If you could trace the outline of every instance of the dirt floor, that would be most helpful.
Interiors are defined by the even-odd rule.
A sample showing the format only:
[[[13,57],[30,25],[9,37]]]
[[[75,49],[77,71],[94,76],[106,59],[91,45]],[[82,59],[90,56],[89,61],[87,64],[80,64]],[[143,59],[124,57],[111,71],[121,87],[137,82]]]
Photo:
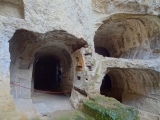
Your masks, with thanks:
[[[73,108],[70,103],[69,100],[69,96],[64,95],[62,94],[63,95],[55,94],[57,95],[42,93],[34,93],[32,97],[32,100],[33,104],[37,111],[39,116],[41,117],[42,116],[48,116],[52,113],[58,110],[72,110]]]
[[[73,110],[73,108],[70,103],[69,100],[70,96],[61,94],[49,94],[45,93],[35,92],[34,94],[33,92],[32,99],[24,99],[20,98],[14,99],[15,104],[17,111],[22,112],[28,113],[29,118],[30,117],[34,116],[34,114],[38,114],[39,118],[43,120],[47,120],[51,113],[53,114],[55,111],[64,110]]]

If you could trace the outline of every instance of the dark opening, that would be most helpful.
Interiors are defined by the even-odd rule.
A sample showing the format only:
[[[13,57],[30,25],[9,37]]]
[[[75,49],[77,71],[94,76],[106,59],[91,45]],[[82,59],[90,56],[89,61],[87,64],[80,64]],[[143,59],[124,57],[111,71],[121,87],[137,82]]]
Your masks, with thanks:
[[[104,56],[105,57],[110,57],[110,54],[106,48],[100,47],[95,47],[95,52],[99,54]]]
[[[41,57],[41,58],[35,61],[35,71],[34,84],[34,88],[40,90],[54,91],[58,91],[60,90],[61,74],[60,68],[60,64],[59,60],[58,60],[55,58],[51,56],[44,56],[46,57]]]
[[[106,74],[102,81],[102,83],[100,89],[100,94],[103,95],[110,97],[111,97],[111,91],[112,87],[111,80],[108,74]]]

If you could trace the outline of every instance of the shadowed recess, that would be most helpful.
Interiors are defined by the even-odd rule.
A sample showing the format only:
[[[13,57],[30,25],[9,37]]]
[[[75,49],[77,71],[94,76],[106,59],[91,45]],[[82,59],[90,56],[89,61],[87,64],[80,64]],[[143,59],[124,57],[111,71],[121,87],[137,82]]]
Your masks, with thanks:
[[[60,65],[59,60],[55,58],[52,56],[44,56],[46,57],[39,58],[35,63],[35,75],[34,84],[34,88],[40,90],[55,91],[59,89],[60,88],[61,76]]]

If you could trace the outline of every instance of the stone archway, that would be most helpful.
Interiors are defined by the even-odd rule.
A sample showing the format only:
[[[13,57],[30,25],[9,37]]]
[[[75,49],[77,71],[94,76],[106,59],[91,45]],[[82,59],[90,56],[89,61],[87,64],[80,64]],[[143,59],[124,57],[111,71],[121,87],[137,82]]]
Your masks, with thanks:
[[[61,63],[62,62],[64,74],[63,76],[65,80],[61,83],[64,84],[63,90],[71,90],[72,88],[73,74],[73,69],[71,63],[73,58],[71,57],[71,53],[80,48],[86,45],[86,43],[84,40],[80,39],[77,38],[72,35],[71,35],[64,31],[54,31],[43,34],[36,33],[25,30],[17,30],[14,35],[9,42],[10,42],[11,63],[10,71],[11,75],[11,81],[21,85],[22,84],[26,87],[31,87],[32,71],[34,62],[34,58],[38,59],[44,55],[53,55],[60,59]],[[25,89],[25,92],[15,92],[22,89],[11,87],[12,95],[17,98],[18,97],[25,97],[30,98],[31,96],[31,91]],[[46,36],[48,37],[43,37]],[[67,82],[70,81],[72,82]]]
[[[75,51],[83,47],[88,43],[83,40],[83,39],[76,38],[75,36],[71,35],[64,31],[59,31],[57,30],[45,33],[46,34],[41,34],[21,29],[22,30],[17,30],[9,42],[10,45],[9,48],[11,56],[10,73],[11,75],[10,80],[16,85],[11,85],[11,93],[14,99],[14,101],[21,100],[25,101],[27,103],[29,100],[31,105],[33,103],[37,110],[38,111],[40,107],[45,105],[42,103],[39,108],[39,103],[37,103],[37,98],[35,98],[34,93],[36,94],[37,93],[33,90],[35,89],[39,89],[38,90],[62,93],[66,91],[71,92],[73,85],[74,71],[73,71],[75,64],[72,62],[77,59],[71,54]],[[48,72],[53,72],[53,76],[50,81],[50,78],[48,73],[47,76],[44,75],[45,73],[41,73],[39,69],[46,69],[47,66],[52,69]],[[57,100],[57,102],[61,102],[60,105],[63,105],[57,109],[62,109],[64,102],[62,101]],[[19,102],[15,102],[16,106],[21,106]],[[55,87],[57,82],[58,86],[57,89],[54,89],[54,85]],[[67,104],[69,104],[69,98],[67,95]],[[46,61],[48,61],[48,59],[50,63],[48,66]],[[48,99],[44,99],[41,101],[46,102],[44,101]],[[46,111],[50,109],[46,107]],[[48,82],[43,81],[48,79]],[[39,66],[37,69],[37,64],[39,64]],[[43,77],[45,77],[44,79],[40,80]],[[50,105],[53,107],[56,105]],[[56,63],[58,65],[55,65],[55,61]],[[43,74],[42,76],[38,74]],[[37,77],[38,75],[40,76],[41,77]],[[58,79],[59,80],[54,80],[54,79]],[[65,98],[63,97],[58,97],[61,98]],[[61,74],[60,76],[57,74]],[[47,97],[41,96],[45,98]],[[55,70],[58,69],[60,70]],[[38,78],[38,83],[37,81]],[[44,103],[47,104],[49,103]]]
[[[44,61],[48,61],[47,60],[46,58],[50,59],[50,61],[52,66],[53,67],[49,66],[48,67],[53,70],[53,72],[52,71],[48,71],[53,73],[52,75],[54,75],[52,79],[56,79],[54,80],[53,80],[57,85],[59,80],[59,87],[60,85],[59,91],[71,91],[73,84],[73,70],[72,66],[73,66],[71,55],[65,49],[64,51],[64,47],[60,47],[53,45],[54,46],[49,46],[43,47],[39,49],[35,52],[34,59],[32,60],[33,62],[33,66],[32,81],[32,89],[35,85],[36,75],[36,65],[40,59],[41,63],[40,61],[41,66],[42,64],[41,68],[44,64],[48,64]],[[43,69],[45,69],[44,67]]]
[[[106,75],[108,75],[110,79],[111,83],[111,89],[108,90],[106,85],[101,87],[106,88],[104,92],[108,93],[106,94],[102,94],[110,97],[112,97],[116,99],[122,103],[139,109],[143,111],[146,111],[154,114],[158,114],[158,106],[157,108],[158,102],[157,103],[158,97],[150,98],[151,96],[153,97],[155,93],[159,91],[158,78],[159,80],[159,73],[152,70],[142,69],[137,69],[129,68],[125,69],[119,68],[113,68],[109,70]],[[102,85],[104,84],[102,80]],[[105,74],[104,77],[105,79]],[[146,104],[141,104],[144,103]]]

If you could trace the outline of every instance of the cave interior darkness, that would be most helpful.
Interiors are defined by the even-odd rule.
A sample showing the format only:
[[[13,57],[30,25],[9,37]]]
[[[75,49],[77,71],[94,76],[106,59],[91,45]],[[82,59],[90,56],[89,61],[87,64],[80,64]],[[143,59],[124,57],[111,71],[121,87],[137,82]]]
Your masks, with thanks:
[[[95,47],[95,52],[105,57],[110,57],[110,54],[106,48],[102,47]]]
[[[100,89],[100,94],[103,95],[108,96],[106,97],[111,97],[111,95],[112,85],[111,80],[108,74],[106,74],[103,79],[102,82]]]
[[[34,89],[48,91],[60,91],[60,86],[61,78],[62,74],[61,76],[60,64],[60,61],[53,56],[45,56],[40,58],[35,61],[35,68],[34,85]]]

